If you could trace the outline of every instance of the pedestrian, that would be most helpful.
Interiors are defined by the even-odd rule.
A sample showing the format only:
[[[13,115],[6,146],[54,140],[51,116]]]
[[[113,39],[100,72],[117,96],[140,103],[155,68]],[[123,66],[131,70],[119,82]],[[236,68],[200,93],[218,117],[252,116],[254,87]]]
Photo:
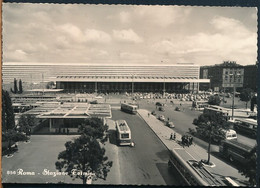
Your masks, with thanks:
[[[167,119],[169,123],[169,116]]]
[[[182,103],[180,103],[180,106],[182,106]]]
[[[193,137],[191,137],[190,140],[190,145],[194,144],[193,143]]]
[[[174,139],[173,138],[173,134],[171,132],[170,136],[170,140]]]
[[[173,140],[176,140],[176,133],[174,133]]]
[[[150,117],[150,113],[148,113],[148,117]]]

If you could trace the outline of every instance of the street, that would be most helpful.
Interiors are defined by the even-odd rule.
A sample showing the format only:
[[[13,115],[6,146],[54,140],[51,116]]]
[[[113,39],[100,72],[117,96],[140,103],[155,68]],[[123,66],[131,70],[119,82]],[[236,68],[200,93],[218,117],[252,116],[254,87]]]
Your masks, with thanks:
[[[139,100],[138,103],[141,109],[146,109],[150,111],[150,112],[155,111],[156,113],[156,117],[159,115],[164,115],[166,119],[169,118],[169,120],[173,122],[175,126],[174,130],[181,134],[186,134],[189,130],[189,128],[194,129],[197,127],[193,124],[193,120],[203,113],[200,111],[191,110],[191,103],[178,101],[178,104],[176,101],[174,105],[167,100],[165,107],[164,105],[165,111],[163,112],[156,109],[155,102],[152,100]],[[237,133],[238,137],[238,142],[244,143],[248,145],[253,146],[256,144],[256,139],[253,139]],[[195,139],[202,147],[207,148],[208,144],[202,140],[198,139]],[[218,147],[213,145],[211,149],[218,151]],[[181,111],[175,111],[175,107],[177,107],[177,106],[181,108]],[[165,102],[166,100],[161,98],[160,102]],[[239,104],[241,107],[241,102]],[[158,101],[160,100],[156,100],[156,102]]]
[[[178,185],[172,174],[170,174],[167,164],[169,159],[169,155],[167,149],[160,141],[157,137],[141,118],[137,115],[133,115],[122,112],[119,110],[113,110],[113,120],[124,119],[126,120],[131,130],[132,135],[132,139],[135,143],[135,147],[132,148],[127,146],[118,146],[118,152],[119,162],[122,184],[145,185]]]

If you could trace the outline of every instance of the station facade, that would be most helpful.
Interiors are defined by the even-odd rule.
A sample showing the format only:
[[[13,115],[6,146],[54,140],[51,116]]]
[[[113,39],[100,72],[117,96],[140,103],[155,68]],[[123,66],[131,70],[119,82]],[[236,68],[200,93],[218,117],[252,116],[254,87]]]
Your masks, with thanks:
[[[199,83],[209,83],[209,79],[200,79],[200,66],[192,64],[171,64],[145,65],[139,64],[133,65],[111,64],[107,65],[91,64],[66,64],[62,63],[58,64],[48,63],[3,63],[3,82],[11,83],[14,78],[23,80],[23,82],[43,82],[52,81],[56,82],[56,89],[62,89],[68,93],[78,92],[82,93],[87,92],[197,92],[199,88]]]

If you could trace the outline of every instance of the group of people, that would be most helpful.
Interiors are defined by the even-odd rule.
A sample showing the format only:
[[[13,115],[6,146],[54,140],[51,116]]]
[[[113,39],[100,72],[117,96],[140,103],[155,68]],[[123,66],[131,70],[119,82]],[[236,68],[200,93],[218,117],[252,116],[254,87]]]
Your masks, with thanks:
[[[192,146],[193,141],[193,137],[189,135],[184,135],[181,137],[182,141],[182,145],[184,146],[188,146],[188,148],[191,144]]]

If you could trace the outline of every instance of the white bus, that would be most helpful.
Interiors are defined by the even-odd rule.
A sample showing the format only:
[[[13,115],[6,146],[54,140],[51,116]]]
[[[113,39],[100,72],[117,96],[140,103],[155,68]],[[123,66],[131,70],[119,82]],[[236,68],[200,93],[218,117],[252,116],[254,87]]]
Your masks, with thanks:
[[[115,122],[116,126],[117,138],[117,143],[120,145],[131,145],[131,131],[128,125],[125,120],[118,120]]]
[[[122,103],[121,106],[121,110],[128,113],[136,114],[137,112],[138,106],[133,104]]]
[[[208,101],[193,101],[192,104],[192,108],[196,110],[204,110],[204,108],[209,106]]]
[[[257,134],[257,120],[246,118],[245,119],[241,118],[236,118],[234,124],[234,129],[239,132],[243,134],[247,135],[253,138],[256,138]]]

